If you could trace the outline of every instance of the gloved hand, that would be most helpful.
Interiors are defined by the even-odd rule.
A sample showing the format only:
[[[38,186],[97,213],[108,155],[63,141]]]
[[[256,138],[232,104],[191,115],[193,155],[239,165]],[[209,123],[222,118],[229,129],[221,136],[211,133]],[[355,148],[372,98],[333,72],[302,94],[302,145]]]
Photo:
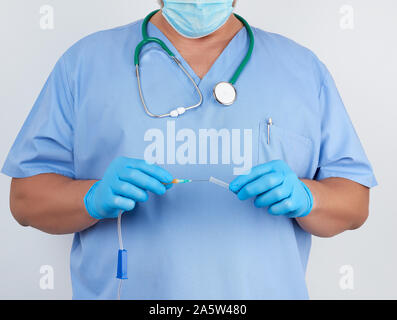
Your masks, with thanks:
[[[280,216],[286,216],[290,218],[295,218],[307,216],[311,211],[313,207],[313,199],[312,194],[308,187],[303,183],[284,161],[276,160],[258,166],[253,168],[248,175],[243,175],[236,178],[230,185],[230,190],[238,195],[239,200],[246,200],[250,198],[256,197],[255,202],[255,206],[260,208],[269,207],[268,212],[273,215]]]
[[[109,166],[102,180],[99,181],[93,185],[86,195],[84,200],[87,211],[94,219],[117,218],[120,211],[129,211],[133,210],[137,202],[144,202],[148,200],[148,191],[152,192],[158,195],[162,195],[166,192],[167,188],[163,183],[168,183],[172,182],[173,178],[170,173],[156,165],[151,165],[142,160],[121,157],[114,160]]]

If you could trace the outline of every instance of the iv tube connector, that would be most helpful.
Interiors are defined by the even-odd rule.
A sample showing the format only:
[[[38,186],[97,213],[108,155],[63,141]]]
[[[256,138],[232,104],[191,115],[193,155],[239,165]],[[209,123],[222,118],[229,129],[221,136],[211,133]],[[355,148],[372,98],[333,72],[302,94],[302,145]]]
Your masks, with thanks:
[[[223,188],[228,189],[229,189],[229,184],[228,184],[225,182],[220,180],[213,177],[210,177],[209,182],[217,185]]]

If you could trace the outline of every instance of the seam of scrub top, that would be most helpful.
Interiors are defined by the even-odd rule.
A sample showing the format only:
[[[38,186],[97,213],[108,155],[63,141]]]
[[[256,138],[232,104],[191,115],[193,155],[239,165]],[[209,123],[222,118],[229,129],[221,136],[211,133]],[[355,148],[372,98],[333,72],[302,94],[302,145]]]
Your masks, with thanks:
[[[185,60],[169,39],[165,35],[159,28],[149,21],[148,28],[148,32],[150,37],[150,30],[154,33],[152,36],[159,38],[165,42],[170,49],[176,56],[188,71],[195,81],[200,88],[202,83],[207,81],[211,78],[211,74],[215,68],[217,70],[217,65],[221,63],[225,58],[230,50],[231,46],[240,38],[242,34],[246,34],[246,29],[243,27],[232,39],[221,53],[216,60],[212,65],[210,69],[205,76],[201,79],[194,71],[191,67]],[[232,52],[239,58],[240,58],[238,52]],[[227,70],[228,66],[222,66]],[[223,81],[229,81],[229,79],[223,79]],[[237,47],[242,50],[246,48]],[[231,62],[236,59],[230,59]]]

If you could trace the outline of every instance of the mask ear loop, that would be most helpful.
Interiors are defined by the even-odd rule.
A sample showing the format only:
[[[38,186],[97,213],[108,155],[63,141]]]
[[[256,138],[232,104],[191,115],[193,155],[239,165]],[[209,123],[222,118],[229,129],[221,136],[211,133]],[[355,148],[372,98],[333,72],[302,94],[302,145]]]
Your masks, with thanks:
[[[183,114],[188,110],[197,108],[202,105],[203,100],[203,96],[199,88],[191,76],[181,63],[175,56],[173,52],[168,48],[164,42],[157,38],[145,38],[137,45],[135,52],[134,61],[136,69],[136,74],[138,85],[139,93],[141,101],[146,113],[150,116],[154,118],[177,117]],[[140,54],[144,46],[150,43],[156,43],[161,46],[163,50],[167,52],[168,56],[173,60],[189,79],[193,85],[199,97],[199,102],[191,106],[187,107],[181,107],[171,111],[169,113],[161,115],[157,115],[151,112],[147,106],[144,97],[142,88],[141,81],[139,66],[139,60]]]

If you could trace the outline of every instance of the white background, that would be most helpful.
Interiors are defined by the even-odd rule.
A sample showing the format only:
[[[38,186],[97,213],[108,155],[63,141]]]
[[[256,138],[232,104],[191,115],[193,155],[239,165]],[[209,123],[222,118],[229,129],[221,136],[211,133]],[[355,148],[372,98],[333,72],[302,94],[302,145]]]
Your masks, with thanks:
[[[397,37],[397,0],[240,0],[237,6],[237,12],[246,18],[251,25],[289,37],[313,50],[328,67],[334,76],[351,117],[374,168],[380,185],[372,191],[370,219],[359,231],[349,232],[331,239],[314,239],[307,279],[312,299],[370,299],[397,299],[397,254],[396,250],[397,236],[396,184],[397,176],[395,172],[397,148],[395,123],[397,119]],[[96,31],[123,25],[142,18],[158,4],[153,0],[0,0],[0,163],[4,162],[9,149],[45,81],[57,60],[65,50],[82,37]],[[51,236],[29,228],[22,228],[13,220],[9,208],[9,177],[0,176],[0,299],[71,299],[69,268],[69,254],[72,236]],[[42,290],[39,285],[41,265],[52,265],[55,272],[55,290]],[[52,5],[55,11],[55,30],[41,30],[40,25],[40,8],[44,5]],[[342,275],[338,272],[343,265],[351,265],[354,269],[354,290],[342,290],[338,284]],[[345,30],[339,26],[343,15],[340,10],[343,5],[351,5],[354,9],[356,27],[352,30]]]

